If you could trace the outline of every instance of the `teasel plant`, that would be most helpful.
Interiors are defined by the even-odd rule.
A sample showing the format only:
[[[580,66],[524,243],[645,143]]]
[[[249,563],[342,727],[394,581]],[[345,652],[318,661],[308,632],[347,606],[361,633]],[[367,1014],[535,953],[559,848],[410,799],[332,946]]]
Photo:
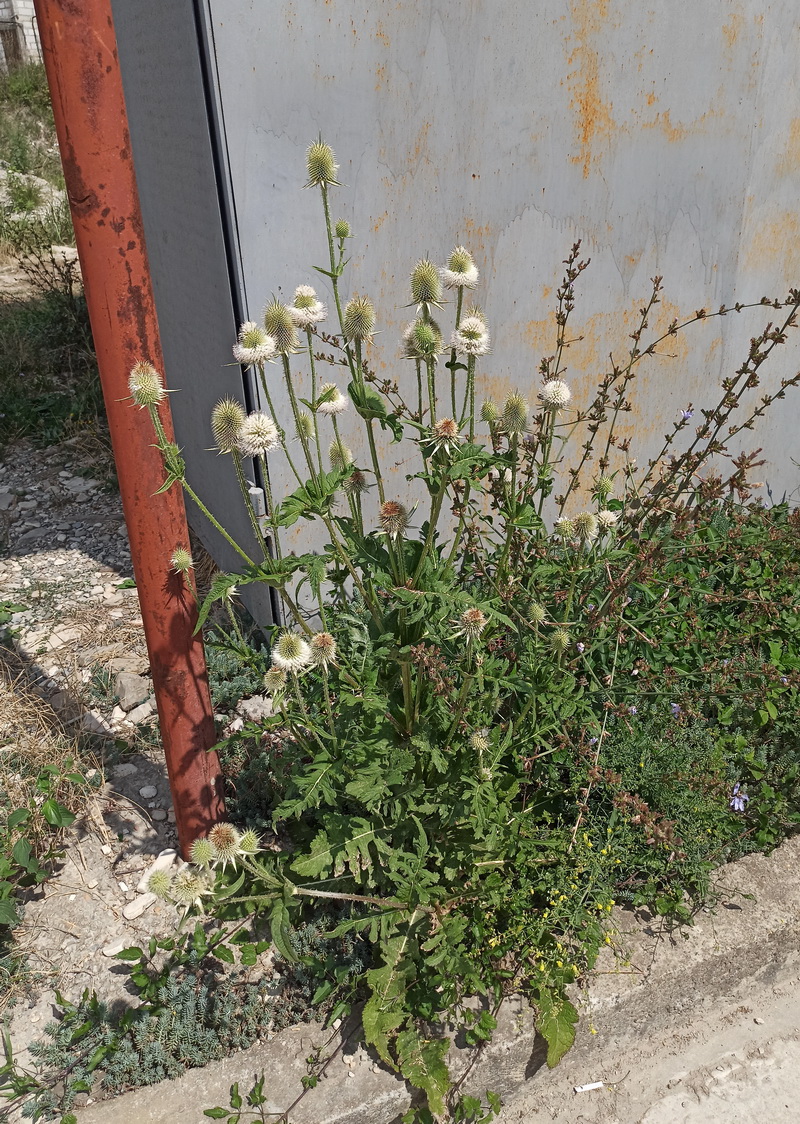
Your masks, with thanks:
[[[288,929],[302,901],[327,897],[356,910],[344,924],[369,932],[377,950],[363,1015],[365,1036],[384,1060],[424,1088],[431,1111],[442,1119],[450,1088],[441,1039],[427,1038],[420,1020],[460,1007],[477,990],[499,999],[506,984],[479,972],[463,949],[465,917],[497,891],[502,871],[530,861],[532,766],[553,754],[581,699],[594,692],[601,708],[583,732],[602,748],[609,708],[618,708],[616,668],[620,646],[652,644],[645,631],[659,605],[629,615],[633,587],[653,573],[676,532],[714,505],[748,500],[758,454],[727,451],[800,377],[787,377],[752,406],[765,364],[795,326],[800,295],[699,311],[653,332],[663,281],[655,276],[623,358],[612,358],[587,406],[578,407],[569,365],[577,284],[589,264],[572,245],[556,297],[554,351],[540,360],[537,380],[523,370],[504,400],[476,402],[476,387],[493,360],[490,320],[478,304],[479,270],[468,247],[456,245],[441,268],[427,255],[409,267],[409,321],[397,346],[398,377],[378,377],[375,339],[379,317],[368,293],[344,294],[350,222],[332,219],[332,195],[340,186],[334,151],[320,139],[308,148],[306,188],[319,193],[328,259],[316,269],[331,290],[326,300],[302,282],[287,305],[273,297],[260,320],[243,323],[233,348],[234,360],[253,372],[263,407],[248,414],[240,401],[225,397],[214,408],[210,425],[217,450],[237,478],[252,534],[247,547],[236,542],[191,486],[179,448],[168,440],[158,411],[168,391],[160,374],[144,359],[130,373],[131,400],[149,413],[165,468],[164,490],[178,484],[242,560],[240,573],[219,575],[199,609],[199,628],[217,600],[231,613],[236,591],[260,582],[278,591],[285,618],[271,626],[271,662],[263,685],[274,706],[266,727],[287,736],[296,751],[271,780],[273,825],[293,842],[284,853],[263,851],[249,836],[226,867],[219,847],[180,891],[182,906],[269,913],[276,943],[289,956]],[[618,428],[630,406],[639,367],[692,325],[764,306],[771,317],[712,407],[682,409],[657,454],[640,470]],[[573,1024],[562,980],[549,997],[542,979],[535,985],[556,1062]],[[413,504],[381,452],[388,440],[416,451],[417,469],[405,478],[425,499]],[[300,554],[288,549],[284,534],[301,519],[324,527],[323,546]],[[297,486],[287,496],[274,496],[270,469],[281,461]],[[426,978],[437,998],[415,1008],[411,980]],[[177,545],[172,565],[194,595],[190,563]],[[255,508],[249,475],[255,470],[265,493],[266,517]],[[565,1020],[551,1020],[555,995]],[[364,439],[354,440],[353,417]]]

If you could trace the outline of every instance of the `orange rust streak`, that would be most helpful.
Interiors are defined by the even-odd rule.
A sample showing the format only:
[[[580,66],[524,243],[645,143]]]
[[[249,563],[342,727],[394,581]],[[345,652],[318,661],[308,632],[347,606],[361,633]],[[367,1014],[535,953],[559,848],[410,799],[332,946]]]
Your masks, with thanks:
[[[608,12],[608,0],[572,0],[570,5],[574,26],[573,36],[576,44],[568,58],[568,65],[575,68],[568,73],[567,81],[572,94],[571,106],[576,112],[575,131],[580,150],[571,160],[581,165],[584,178],[588,177],[597,142],[608,140],[616,127],[611,103],[606,103],[601,96],[600,54],[592,42]]]

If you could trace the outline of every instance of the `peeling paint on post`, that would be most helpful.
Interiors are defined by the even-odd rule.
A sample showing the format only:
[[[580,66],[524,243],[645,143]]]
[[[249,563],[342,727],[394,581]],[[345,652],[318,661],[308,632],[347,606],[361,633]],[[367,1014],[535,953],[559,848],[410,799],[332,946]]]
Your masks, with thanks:
[[[205,833],[224,813],[219,760],[210,749],[216,739],[201,638],[193,635],[197,616],[195,604],[178,575],[171,572],[170,559],[175,547],[189,545],[182,494],[176,486],[163,495],[155,495],[164,477],[160,457],[152,447],[153,435],[148,414],[132,407],[126,380],[135,361],[145,358],[164,371],[118,65],[113,23],[108,0],[36,0],[37,16],[84,281],[137,584],[181,849],[185,857],[195,837]],[[167,435],[173,437],[168,406],[161,413]]]

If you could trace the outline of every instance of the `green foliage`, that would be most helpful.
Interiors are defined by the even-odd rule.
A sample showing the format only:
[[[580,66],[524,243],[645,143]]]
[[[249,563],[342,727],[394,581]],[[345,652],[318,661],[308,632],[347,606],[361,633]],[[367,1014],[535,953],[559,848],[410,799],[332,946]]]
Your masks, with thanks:
[[[11,212],[29,212],[35,210],[41,202],[42,198],[41,190],[37,184],[33,183],[14,172],[10,172],[6,179],[6,191],[8,196]]]
[[[0,76],[0,150],[7,165],[12,171],[23,174],[33,173],[46,179],[55,186],[63,187],[62,169],[55,138],[55,130],[45,70],[43,64],[30,64],[12,69],[9,73]]]
[[[515,988],[530,997],[553,1066],[573,1043],[577,1013],[567,994],[613,937],[609,916],[617,900],[646,904],[671,921],[686,921],[706,895],[713,866],[756,845],[771,846],[796,826],[797,755],[790,737],[798,718],[796,519],[784,507],[768,511],[754,504],[747,473],[761,463],[734,444],[800,377],[784,379],[754,406],[746,394],[764,376],[763,363],[795,327],[800,291],[772,301],[742,363],[691,428],[692,409],[681,411],[658,454],[639,470],[618,430],[639,369],[664,340],[712,316],[701,309],[681,325],[660,317],[661,279],[656,278],[623,351],[612,357],[588,406],[574,412],[566,379],[577,283],[588,264],[573,245],[557,292],[552,351],[540,361],[541,384],[475,411],[476,365],[489,346],[481,313],[462,331],[463,287],[457,293],[450,362],[442,362],[440,289],[432,265],[402,346],[417,392],[374,374],[368,334],[341,312],[344,242],[336,249],[328,201],[335,165],[328,149],[330,173],[321,190],[339,335],[322,337],[334,354],[316,354],[310,325],[301,358],[293,328],[277,343],[296,442],[288,444],[279,418],[270,448],[281,439],[298,487],[277,505],[268,493],[266,517],[248,507],[259,559],[238,574],[220,575],[201,609],[201,623],[217,600],[227,608],[238,585],[263,581],[280,595],[290,636],[271,636],[272,716],[237,733],[222,752],[240,765],[236,812],[273,835],[267,852],[235,847],[234,859],[211,859],[216,884],[206,894],[222,919],[262,916],[277,947],[291,960],[292,927],[312,918],[320,900],[349,903],[335,933],[368,939],[371,960],[362,969],[364,1040],[425,1096],[409,1121],[491,1119],[496,1110],[451,1088],[443,1024],[450,1021],[476,1044],[490,1036],[498,1003]],[[360,460],[326,472],[322,455],[331,436],[342,444],[316,384],[321,361],[349,374],[348,394],[362,432]],[[376,439],[381,427],[417,446],[402,487],[382,464]],[[328,542],[315,556],[292,554],[285,529],[304,519],[324,524]],[[274,377],[260,357],[252,364],[271,412]],[[246,505],[252,504],[238,450],[231,455]],[[166,461],[173,455],[153,405],[156,438]],[[409,491],[427,498],[410,512],[399,498]],[[735,784],[745,782],[751,802],[731,803]],[[469,1000],[481,998],[486,1016],[475,1017]],[[749,306],[737,304],[712,315],[740,314]],[[287,313],[301,324],[303,306]]]

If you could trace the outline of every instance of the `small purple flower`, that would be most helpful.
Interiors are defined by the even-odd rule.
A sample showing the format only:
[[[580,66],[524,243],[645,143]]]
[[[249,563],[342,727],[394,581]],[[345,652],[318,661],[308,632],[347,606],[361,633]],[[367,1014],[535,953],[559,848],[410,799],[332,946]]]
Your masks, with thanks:
[[[585,646],[582,642],[578,642],[576,645],[578,652],[582,654],[585,650]]]
[[[596,745],[599,739],[596,736],[589,739],[589,745]]]
[[[682,420],[685,422],[689,421],[693,416],[694,411],[690,409],[688,410],[682,410],[681,413]]]
[[[782,676],[780,680],[783,685],[787,685],[789,681],[787,676]]]
[[[670,707],[673,717],[678,717],[682,712],[681,708],[679,704],[675,702],[671,702]]]
[[[730,809],[736,812],[744,812],[751,797],[744,793],[740,793],[741,782],[736,782],[733,788],[731,797],[729,801],[729,805]]]
[[[628,711],[629,715],[636,715],[637,713],[637,707],[634,705],[628,707]]]

